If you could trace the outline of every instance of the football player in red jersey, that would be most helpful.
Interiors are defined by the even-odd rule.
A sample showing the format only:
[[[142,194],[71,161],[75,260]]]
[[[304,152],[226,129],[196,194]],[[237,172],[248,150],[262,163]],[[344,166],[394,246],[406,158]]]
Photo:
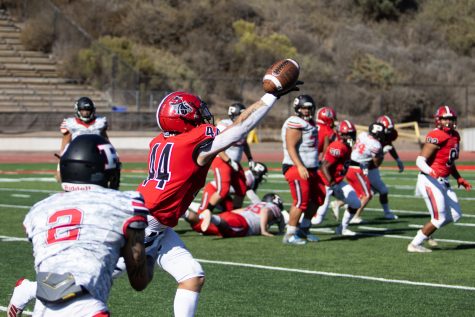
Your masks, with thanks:
[[[212,161],[217,154],[241,139],[260,121],[273,106],[278,97],[298,89],[295,85],[275,94],[266,94],[258,101],[249,107],[221,134],[213,124],[213,118],[206,105],[198,96],[184,92],[175,92],[168,95],[160,102],[156,115],[158,125],[162,132],[150,142],[150,148],[148,162],[149,175],[137,189],[144,196],[145,203],[153,217],[149,221],[146,242],[148,246],[147,254],[157,257],[157,264],[174,277],[178,284],[174,302],[175,316],[194,316],[200,292],[204,282],[204,273],[200,265],[192,256],[176,233],[172,229],[177,223],[179,218],[184,214],[198,192],[205,184],[206,176]]]
[[[422,195],[426,203],[428,209],[431,215],[431,220],[424,225],[417,233],[415,237],[407,247],[407,252],[431,252],[432,250],[427,248],[422,245],[436,230],[451,222],[456,222],[461,218],[462,214],[460,206],[455,192],[451,189],[448,178],[451,174],[456,179],[459,187],[463,186],[467,191],[471,191],[471,184],[459,175],[454,161],[459,158],[459,147],[460,137],[456,129],[457,116],[454,110],[446,104],[438,108],[435,114],[435,122],[436,128],[428,133],[425,143],[420,154],[416,160],[416,164],[420,171],[417,182],[417,188]]]
[[[361,203],[353,187],[344,181],[345,176],[350,163],[351,151],[356,138],[356,128],[354,124],[348,120],[344,120],[339,123],[338,132],[339,138],[328,146],[323,159],[319,173],[324,183],[319,185],[324,193],[325,188],[338,199],[344,201],[348,206],[347,210],[344,214],[341,225],[337,228],[336,233],[343,235],[354,235],[356,234],[348,229],[349,222],[356,212],[361,207]],[[322,214],[317,214],[317,220],[321,223],[327,210],[322,210]]]
[[[329,144],[334,141],[338,137],[334,129],[337,118],[335,110],[331,107],[322,107],[317,110],[316,117],[316,121],[318,132],[318,151],[319,161],[323,160],[324,154]],[[322,219],[320,219],[318,215],[324,215],[327,209],[330,202],[331,190],[326,190],[327,194],[324,201],[322,205],[318,207],[317,212],[312,219],[312,224],[316,225],[317,224],[321,223]]]
[[[319,156],[322,160],[326,149],[328,145],[336,139],[336,133],[334,129],[337,118],[336,111],[331,107],[326,106],[318,109],[316,113],[316,120],[318,132],[318,150]]]
[[[200,226],[199,215],[208,208],[209,199],[217,190],[215,180],[207,183],[203,190],[202,199],[200,204],[196,203],[191,203],[191,204],[184,216],[185,220],[189,222],[193,229],[198,232],[201,232]],[[257,203],[262,200],[256,194],[257,189],[262,181],[266,178],[268,169],[264,163],[256,161],[251,170],[251,168],[245,172],[246,182],[246,197],[253,203]],[[232,194],[234,194],[234,189],[232,186],[229,193],[225,198],[221,200],[220,204],[216,206],[221,212],[226,211],[230,211],[234,209],[233,204],[233,199]]]
[[[216,189],[209,198],[207,207],[212,213],[216,206],[228,197],[231,187],[234,189],[234,197],[233,208],[241,208],[246,192],[246,177],[240,162],[243,152],[246,156],[251,170],[255,163],[253,160],[249,145],[246,139],[247,135],[244,135],[242,139],[235,143],[227,149],[219,153],[213,161],[211,168],[213,170]],[[229,119],[222,120],[217,124],[217,128],[221,131],[223,131],[234,122],[245,109],[246,107],[239,103],[233,103],[228,109],[228,113]]]
[[[398,138],[398,132],[395,127],[394,122],[391,116],[387,115],[383,115],[378,117],[376,121],[382,124],[385,128],[384,132],[386,136],[383,143],[383,149],[384,153],[388,153],[393,157],[397,164],[400,173],[404,171],[404,164],[400,159],[396,149],[392,143]]]

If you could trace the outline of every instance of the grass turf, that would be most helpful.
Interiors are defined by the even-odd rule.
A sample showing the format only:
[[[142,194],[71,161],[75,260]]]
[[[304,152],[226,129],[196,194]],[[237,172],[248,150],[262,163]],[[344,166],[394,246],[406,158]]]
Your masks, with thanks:
[[[457,191],[465,217],[459,222],[465,226],[452,224],[435,233],[440,245],[432,254],[408,254],[405,247],[417,230],[429,217],[422,199],[414,196],[416,171],[406,171],[400,174],[392,170],[383,170],[382,175],[390,190],[390,205],[400,217],[394,221],[383,220],[377,195],[362,216],[369,222],[363,225],[353,225],[351,229],[362,234],[356,237],[337,237],[330,233],[338,225],[328,212],[326,222],[315,228],[322,241],[304,246],[290,246],[281,244],[281,237],[250,237],[235,239],[220,239],[202,236],[192,231],[186,223],[180,222],[176,229],[196,259],[201,260],[206,273],[206,283],[201,296],[197,316],[447,316],[474,316],[475,272],[472,267],[475,256],[475,236],[473,232],[475,213],[473,192]],[[30,206],[53,192],[61,190],[50,173],[57,167],[52,164],[2,164],[0,168],[0,237],[25,237],[21,223]],[[133,292],[125,277],[114,281],[109,303],[112,314],[116,316],[173,316],[174,279],[157,269],[154,280],[144,292]],[[15,281],[21,276],[34,279],[33,260],[30,243],[0,238],[0,306],[7,306]],[[124,164],[121,190],[134,190],[145,174],[145,164]],[[278,191],[289,208],[290,198],[286,183],[279,171],[271,171],[267,182],[261,186],[258,193],[262,195],[269,191]],[[475,184],[475,172],[463,172],[462,176]],[[277,170],[279,163],[268,164]],[[463,286],[458,289],[451,286]]]

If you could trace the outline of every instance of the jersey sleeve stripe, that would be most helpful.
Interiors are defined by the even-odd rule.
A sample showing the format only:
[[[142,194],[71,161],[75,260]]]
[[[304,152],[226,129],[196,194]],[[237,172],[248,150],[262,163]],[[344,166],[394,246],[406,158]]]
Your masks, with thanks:
[[[302,128],[303,128],[303,125],[296,123],[288,122],[288,127],[291,128],[297,129]]]

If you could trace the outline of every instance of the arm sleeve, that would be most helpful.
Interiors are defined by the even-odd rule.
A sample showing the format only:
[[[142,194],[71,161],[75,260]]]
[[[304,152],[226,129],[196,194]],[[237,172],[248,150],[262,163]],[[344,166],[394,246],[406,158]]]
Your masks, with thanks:
[[[261,200],[257,195],[254,190],[250,189],[251,190],[247,190],[246,194],[247,196],[250,200],[252,204],[255,204],[261,202]]]
[[[214,140],[212,145],[207,149],[202,151],[199,155],[202,156],[214,155],[219,152],[225,149],[234,143],[245,137],[258,123],[267,113],[272,107],[277,99],[276,97],[270,94],[265,94],[261,99],[264,105],[255,110],[250,116],[238,124],[234,124],[230,126],[224,131],[216,136]]]
[[[432,168],[427,164],[426,159],[426,158],[422,156],[418,156],[416,160],[416,165],[422,172],[426,174],[430,174],[432,172]]]

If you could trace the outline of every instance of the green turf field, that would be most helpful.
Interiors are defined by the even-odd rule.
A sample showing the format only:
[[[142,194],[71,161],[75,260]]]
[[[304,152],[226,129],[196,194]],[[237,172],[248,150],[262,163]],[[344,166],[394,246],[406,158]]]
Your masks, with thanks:
[[[405,248],[420,226],[429,219],[423,200],[414,196],[416,171],[406,171],[402,175],[393,170],[382,170],[382,176],[390,190],[390,205],[400,219],[393,221],[384,221],[377,196],[362,216],[370,222],[363,225],[353,225],[351,229],[360,233],[357,237],[337,237],[332,233],[337,224],[329,211],[325,223],[312,229],[321,238],[321,242],[299,246],[282,245],[280,237],[252,237],[233,239],[221,239],[197,234],[182,220],[176,229],[192,253],[202,264],[206,273],[206,283],[201,296],[197,316],[475,316],[475,192],[456,191],[465,216],[459,223],[446,226],[434,235],[440,246],[430,254],[408,254]],[[5,311],[15,282],[21,275],[34,280],[33,259],[30,244],[24,238],[22,221],[30,206],[50,194],[61,190],[50,172],[57,167],[51,164],[1,164],[0,170],[0,311]],[[145,291],[139,293],[132,290],[125,277],[115,281],[109,302],[112,316],[172,316],[175,282],[165,273],[157,270],[153,281]],[[286,183],[279,171],[272,171],[267,182],[261,185],[258,193],[262,195],[270,191],[280,193],[289,208],[290,198]],[[134,190],[145,174],[145,164],[126,164],[123,171],[121,190]],[[475,172],[461,172],[464,177],[475,185]]]

